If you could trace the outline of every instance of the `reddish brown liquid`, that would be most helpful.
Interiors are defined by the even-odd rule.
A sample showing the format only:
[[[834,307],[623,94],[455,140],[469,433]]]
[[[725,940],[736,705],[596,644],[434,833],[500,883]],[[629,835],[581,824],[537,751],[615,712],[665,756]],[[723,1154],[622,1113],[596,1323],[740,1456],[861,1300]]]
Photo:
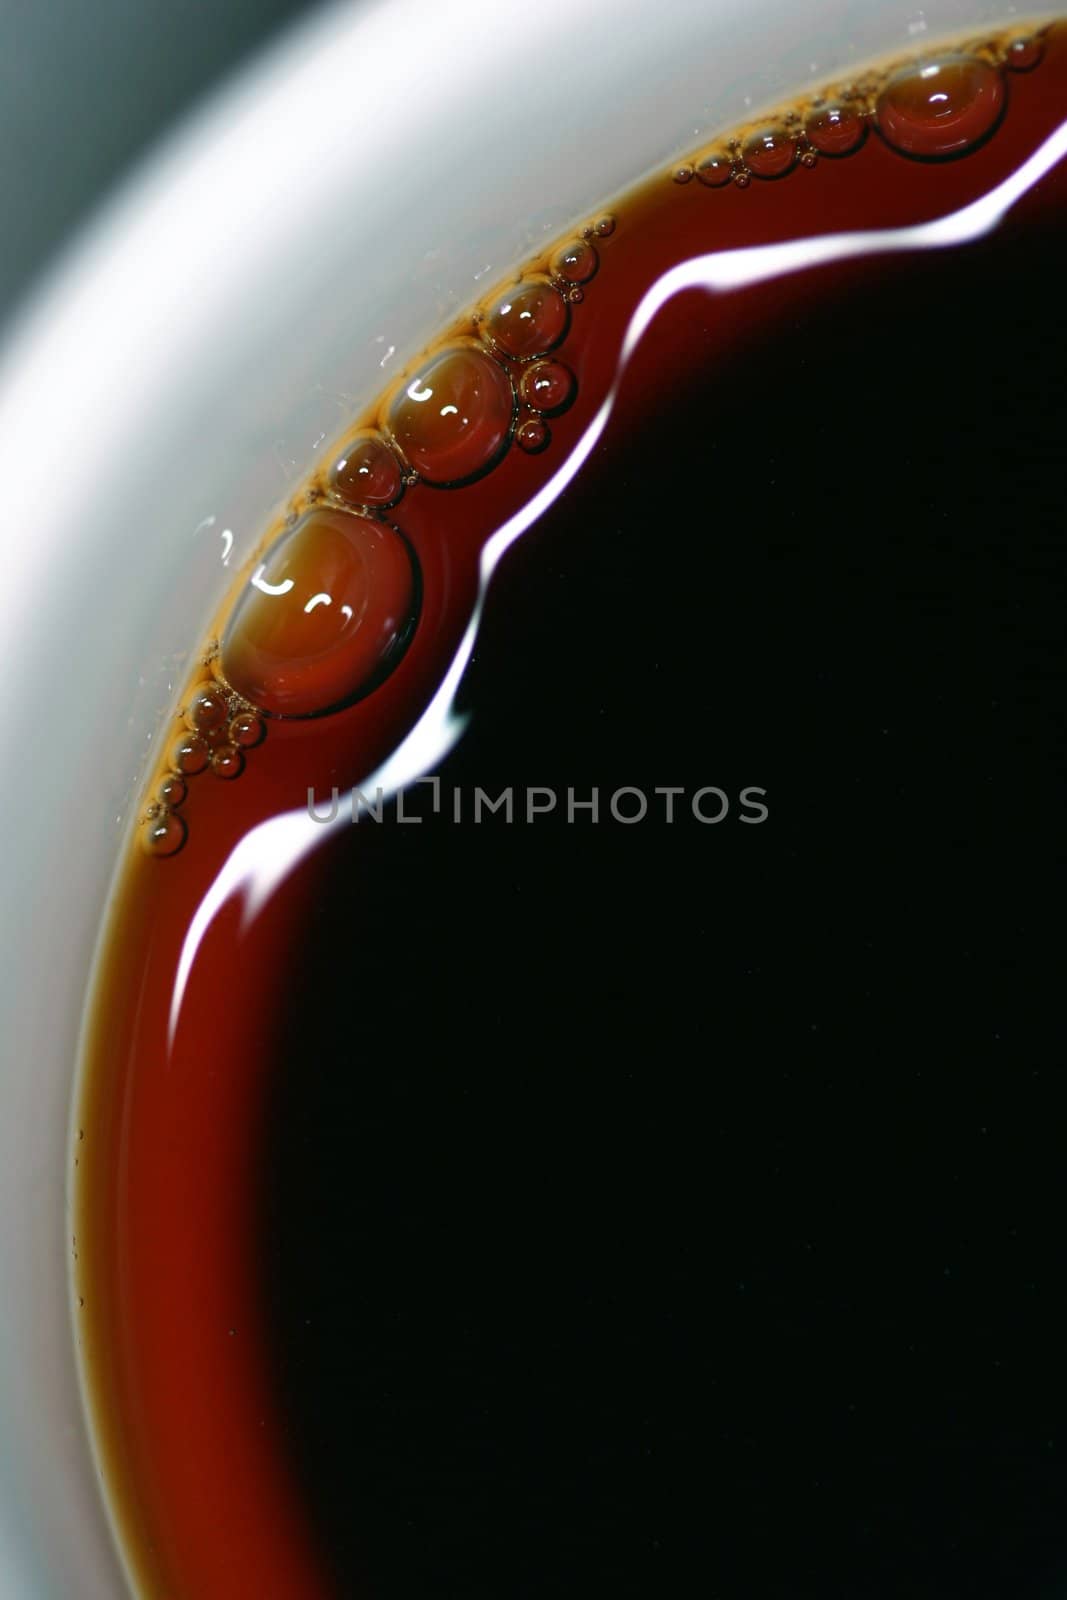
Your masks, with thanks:
[[[472,728],[439,770],[446,792],[557,787],[722,789],[724,823],[678,822],[464,828],[449,816],[344,830],[290,876],[246,927],[233,900],[201,942],[172,1043],[167,1026],[182,945],[199,905],[235,846],[262,820],[363,781],[396,747],[432,696],[469,621],[483,543],[568,458],[612,387],[632,311],[663,272],[707,250],[932,220],[988,193],[1059,125],[1067,99],[1067,35],[1055,30],[1027,71],[977,67],[974,107],[924,133],[914,96],[894,89],[882,136],[844,99],[810,113],[811,139],[786,120],[749,131],[627,195],[543,268],[569,295],[544,369],[499,314],[456,335],[492,341],[517,398],[494,378],[483,435],[419,446],[402,394],[384,412],[421,481],[399,493],[387,458],[347,451],[335,487],[403,535],[330,555],[358,591],[364,560],[384,575],[390,608],[350,675],[292,677],[270,627],[241,642],[242,694],[262,711],[327,712],[215,738],[213,706],[201,713],[206,769],[152,824],[174,856],[133,854],[119,886],[94,1005],[79,1146],[78,1284],[96,1423],[129,1556],[147,1595],[191,1599],[681,1593],[683,1574],[728,1595],[970,1593],[976,1571],[1027,1595],[1067,1558],[1057,1432],[1067,1412],[1043,1333],[1067,1300],[1052,1272],[1058,1196],[1033,1186],[1061,1111],[1029,1077],[1046,1046],[1055,983],[1017,880],[1049,872],[1062,763],[1061,551],[1048,534],[1063,419],[1054,290],[1066,252],[1063,167],[1041,180],[991,239],[953,251],[825,268],[713,299],[698,289],[673,298],[636,352],[594,457],[500,567],[460,699]],[[915,1041],[972,1073],[913,1086]],[[296,651],[327,649],[326,617],[301,601]],[[992,1374],[1031,1363],[1049,1415]],[[1017,1078],[977,1067],[1000,1024]],[[746,828],[742,790],[763,791],[770,819]],[[990,1288],[949,1303],[952,1272]],[[980,1140],[1004,1136],[993,1172]]]

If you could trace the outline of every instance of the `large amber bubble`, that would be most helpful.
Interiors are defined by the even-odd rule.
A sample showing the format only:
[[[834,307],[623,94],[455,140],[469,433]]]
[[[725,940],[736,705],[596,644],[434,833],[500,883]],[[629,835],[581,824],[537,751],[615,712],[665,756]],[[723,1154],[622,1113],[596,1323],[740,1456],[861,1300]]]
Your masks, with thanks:
[[[319,508],[308,513],[276,543],[255,572],[226,629],[221,646],[221,670],[230,686],[259,709],[278,717],[309,717],[334,709],[361,697],[375,687],[400,659],[418,610],[419,580],[414,555],[404,538],[387,523],[333,509]]]

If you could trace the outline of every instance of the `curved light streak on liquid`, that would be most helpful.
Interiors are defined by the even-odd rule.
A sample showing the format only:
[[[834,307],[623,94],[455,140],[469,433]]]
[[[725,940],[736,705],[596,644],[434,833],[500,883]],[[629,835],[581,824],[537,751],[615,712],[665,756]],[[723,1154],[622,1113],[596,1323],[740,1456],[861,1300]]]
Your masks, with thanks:
[[[943,248],[972,242],[993,231],[1014,205],[1067,155],[1066,121],[1011,175],[981,198],[937,220],[911,227],[843,233],[708,254],[686,260],[662,275],[645,294],[627,326],[613,383],[601,407],[566,460],[534,496],[496,530],[481,551],[478,594],[468,625],[447,671],[424,713],[386,761],[358,787],[388,799],[432,770],[456,745],[470,719],[455,712],[455,693],[471,658],[492,574],[508,549],[564,493],[600,440],[612,412],[625,368],[656,315],[675,295],[695,287],[722,294],[794,272],[872,255]],[[243,896],[242,928],[248,926],[289,873],[342,823],[339,816],[327,822],[315,821],[303,807],[274,817],[256,826],[234,848],[199,905],[186,934],[176,974],[169,1019],[168,1048],[173,1044],[189,979],[201,943],[220,909],[235,895]],[[427,399],[432,392],[412,394],[418,381],[407,390],[412,399]]]

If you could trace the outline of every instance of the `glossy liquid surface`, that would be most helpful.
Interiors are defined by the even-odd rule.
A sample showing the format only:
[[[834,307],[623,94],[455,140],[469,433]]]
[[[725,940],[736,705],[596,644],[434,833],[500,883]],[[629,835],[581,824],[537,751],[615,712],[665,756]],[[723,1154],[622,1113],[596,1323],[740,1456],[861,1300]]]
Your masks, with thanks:
[[[624,368],[612,413],[588,460],[499,564],[458,699],[468,730],[400,808],[335,829],[250,917],[230,898],[203,931],[177,1011],[174,990],[190,928],[230,854],[257,824],[374,775],[429,703],[471,617],[482,545],[571,458],[612,389],[633,310],[666,272],[705,251],[939,218],[987,193],[1038,147],[1063,116],[1067,45],[1056,31],[1039,66],[999,78],[1006,102],[970,153],[944,161],[908,157],[874,128],[857,145],[846,102],[814,130],[838,156],[778,125],[721,184],[715,150],[611,206],[614,223],[550,267],[583,298],[529,297],[540,332],[491,305],[486,333],[508,359],[551,357],[549,407],[527,415],[517,368],[514,426],[546,429],[539,448],[502,447],[495,377],[485,429],[424,441],[422,481],[402,491],[373,449],[336,473],[341,497],[376,493],[418,561],[419,621],[380,684],[333,715],[268,721],[234,784],[191,774],[174,859],[135,855],[123,880],[97,1002],[80,1142],[79,1293],[99,1430],[146,1593],[179,1597],[649,1595],[701,1588],[734,1596],[1045,1594],[1067,1567],[1067,1404],[1057,1340],[1063,1310],[1059,964],[1041,909],[1063,879],[1062,331],[1055,292],[1067,254],[1067,173],[1052,170],[987,239],[955,249],[858,259],[714,296],[695,288],[670,297]],[[217,761],[209,708],[190,731]],[[474,818],[477,791],[514,807]]]

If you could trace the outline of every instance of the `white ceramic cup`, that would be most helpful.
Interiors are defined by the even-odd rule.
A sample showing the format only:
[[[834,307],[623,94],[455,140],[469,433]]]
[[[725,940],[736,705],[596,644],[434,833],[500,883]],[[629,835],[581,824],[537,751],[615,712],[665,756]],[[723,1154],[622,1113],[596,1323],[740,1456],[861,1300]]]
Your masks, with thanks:
[[[0,714],[5,759],[0,811],[0,1600],[112,1600],[125,1592],[94,1473],[79,1394],[70,1314],[69,1103],[86,982],[118,847],[151,742],[209,614],[247,550],[286,491],[355,412],[439,325],[526,255],[656,165],[799,89],[872,58],[1017,15],[1000,0],[655,0],[378,0],[328,8],[251,67],[169,142],[103,210],[10,332],[0,365],[0,483],[3,499]]]

